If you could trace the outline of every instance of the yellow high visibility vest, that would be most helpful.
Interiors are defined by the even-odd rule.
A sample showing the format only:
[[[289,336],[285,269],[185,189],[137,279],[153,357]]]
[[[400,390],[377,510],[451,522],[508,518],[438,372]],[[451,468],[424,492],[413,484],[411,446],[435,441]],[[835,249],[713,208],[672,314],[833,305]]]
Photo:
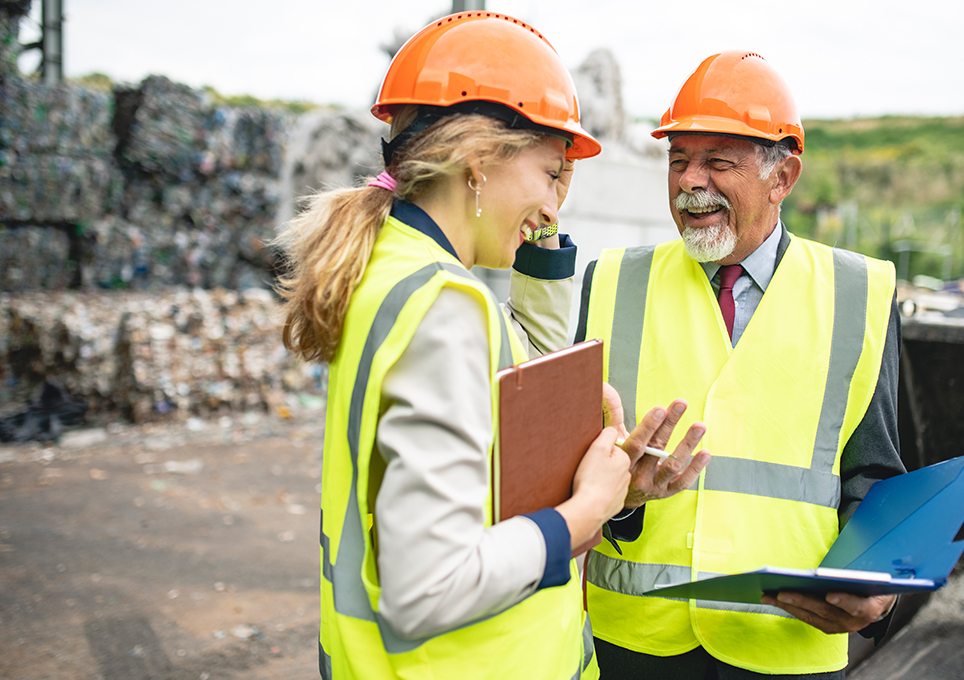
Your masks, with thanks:
[[[826,635],[775,607],[638,596],[656,586],[766,567],[816,568],[838,534],[841,451],[864,415],[876,387],[895,285],[894,265],[794,237],[736,348],[732,347],[710,283],[700,265],[686,255],[681,240],[650,247],[604,251],[593,273],[586,337],[604,339],[607,380],[621,393],[629,429],[649,408],[683,397],[689,406],[669,445],[671,451],[694,420],[708,426],[702,445],[714,455],[695,485],[672,498],[646,504],[642,535],[617,552],[605,542],[589,556],[589,608],[597,637],[631,650],[659,656],[678,655],[700,646],[725,663],[762,673],[795,674],[837,671],[847,664],[847,635]]]
[[[331,364],[322,475],[320,668],[323,679],[349,680],[404,678],[423,680],[505,678],[564,680],[578,679],[584,667],[599,675],[592,653],[592,633],[582,607],[582,594],[574,560],[570,563],[571,577],[567,585],[542,589],[505,612],[443,634],[415,640],[398,637],[377,610],[380,591],[371,526],[375,497],[369,497],[369,464],[373,455],[381,389],[385,375],[407,347],[422,319],[445,285],[468,291],[487,312],[491,373],[527,358],[519,340],[509,329],[503,312],[488,289],[430,237],[391,217],[382,228],[364,276],[352,298],[338,350]],[[491,497],[486,502],[487,523],[492,524]]]

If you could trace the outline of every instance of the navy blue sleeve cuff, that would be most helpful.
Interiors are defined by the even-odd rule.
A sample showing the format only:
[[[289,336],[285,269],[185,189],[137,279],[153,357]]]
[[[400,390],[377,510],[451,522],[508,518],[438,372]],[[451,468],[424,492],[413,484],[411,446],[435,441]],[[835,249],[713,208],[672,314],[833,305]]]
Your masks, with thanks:
[[[569,235],[559,233],[560,249],[546,249],[524,242],[517,251],[513,268],[520,273],[535,278],[546,280],[559,280],[573,277],[575,272],[576,254],[577,249]]]
[[[544,537],[546,548],[546,564],[543,577],[538,585],[537,589],[559,586],[566,584],[570,578],[571,540],[567,524],[562,516],[553,508],[546,508],[533,513],[524,515],[537,524]]]

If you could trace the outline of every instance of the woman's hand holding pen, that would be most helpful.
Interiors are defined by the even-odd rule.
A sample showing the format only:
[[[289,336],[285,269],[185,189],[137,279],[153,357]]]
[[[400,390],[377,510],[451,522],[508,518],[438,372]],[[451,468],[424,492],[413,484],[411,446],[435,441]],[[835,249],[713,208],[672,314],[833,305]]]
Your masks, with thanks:
[[[679,399],[672,402],[667,410],[656,406],[646,414],[631,433],[627,433],[623,420],[623,412],[620,397],[612,387],[604,383],[604,409],[607,425],[616,427],[622,441],[620,445],[630,458],[631,481],[624,506],[628,508],[638,507],[651,500],[666,498],[692,486],[710,459],[710,453],[704,449],[694,453],[705,432],[705,426],[700,422],[693,423],[671,455],[665,454],[664,450],[675,427],[686,410],[686,400]],[[654,455],[648,455],[647,448],[654,449]]]

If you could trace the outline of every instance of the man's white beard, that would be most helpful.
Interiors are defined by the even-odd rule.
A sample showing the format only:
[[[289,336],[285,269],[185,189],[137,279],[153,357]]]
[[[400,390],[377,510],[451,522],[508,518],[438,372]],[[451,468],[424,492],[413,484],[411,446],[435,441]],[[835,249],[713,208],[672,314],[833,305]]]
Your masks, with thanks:
[[[714,262],[722,260],[729,256],[735,248],[737,240],[735,235],[725,223],[712,226],[695,228],[685,226],[682,237],[687,254],[693,259],[699,262]]]
[[[720,216],[726,218],[721,225],[702,227],[685,227],[682,236],[687,253],[693,259],[699,262],[715,262],[727,257],[734,251],[737,241],[736,236],[727,226],[731,209],[731,205],[725,195],[713,191],[699,190],[692,193],[680,192],[673,201],[675,208],[681,212],[693,210],[700,213],[711,210],[725,211]]]

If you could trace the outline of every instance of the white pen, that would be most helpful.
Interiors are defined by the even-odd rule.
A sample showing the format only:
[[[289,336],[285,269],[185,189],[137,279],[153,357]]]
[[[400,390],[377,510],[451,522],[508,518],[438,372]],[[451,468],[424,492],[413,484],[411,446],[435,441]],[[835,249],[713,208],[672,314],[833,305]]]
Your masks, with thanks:
[[[653,455],[663,460],[667,459],[671,454],[663,450],[648,446],[644,446],[644,452]],[[625,438],[617,438],[616,445],[621,447],[625,442]]]

